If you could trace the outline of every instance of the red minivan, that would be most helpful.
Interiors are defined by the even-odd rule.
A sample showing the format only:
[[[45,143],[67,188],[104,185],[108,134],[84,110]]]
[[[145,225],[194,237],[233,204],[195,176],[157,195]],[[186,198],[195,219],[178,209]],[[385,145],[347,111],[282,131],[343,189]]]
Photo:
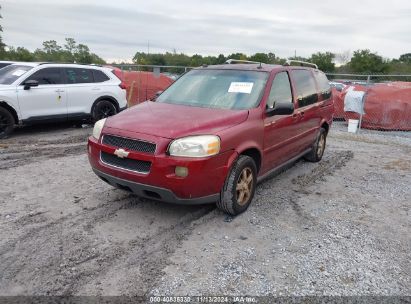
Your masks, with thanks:
[[[118,188],[132,192],[141,197],[174,203],[189,204],[216,203],[221,210],[233,215],[239,214],[247,209],[251,202],[258,182],[301,157],[313,162],[320,161],[324,152],[327,134],[331,125],[333,116],[333,104],[330,85],[325,74],[314,65],[302,62],[289,62],[283,66],[231,60],[227,64],[201,67],[188,71],[159,96],[155,102],[148,101],[128,109],[112,117],[98,121],[88,142],[89,161],[95,173],[104,181]]]

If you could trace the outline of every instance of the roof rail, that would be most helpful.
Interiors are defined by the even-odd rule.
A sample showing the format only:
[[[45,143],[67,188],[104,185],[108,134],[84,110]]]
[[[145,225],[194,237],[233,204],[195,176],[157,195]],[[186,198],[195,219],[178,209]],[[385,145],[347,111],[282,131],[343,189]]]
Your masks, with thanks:
[[[290,66],[294,63],[295,63],[300,66],[312,67],[316,69],[318,69],[318,66],[315,64],[308,62],[296,60],[292,60],[288,59],[284,64],[284,66]]]
[[[226,64],[241,63],[256,64],[260,64],[261,66],[261,62],[252,61],[244,60],[233,59],[229,59],[225,62]]]
[[[99,64],[90,63],[92,64],[83,63],[63,62],[38,62],[39,65],[52,64],[60,64],[64,65],[68,64],[79,65],[90,66],[103,67],[103,65]]]

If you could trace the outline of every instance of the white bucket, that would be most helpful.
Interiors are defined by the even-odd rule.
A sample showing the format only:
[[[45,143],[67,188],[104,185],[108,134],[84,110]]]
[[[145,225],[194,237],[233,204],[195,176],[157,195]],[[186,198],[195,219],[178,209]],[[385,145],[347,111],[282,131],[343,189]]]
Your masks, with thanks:
[[[356,133],[357,131],[359,120],[349,119],[348,124],[348,132],[352,133]]]

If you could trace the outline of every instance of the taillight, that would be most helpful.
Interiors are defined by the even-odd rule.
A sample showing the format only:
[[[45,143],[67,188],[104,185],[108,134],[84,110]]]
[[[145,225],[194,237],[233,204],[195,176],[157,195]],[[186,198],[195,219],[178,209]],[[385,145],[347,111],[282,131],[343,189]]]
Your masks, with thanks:
[[[119,85],[120,88],[126,90],[127,88],[125,83],[123,82],[122,81]]]

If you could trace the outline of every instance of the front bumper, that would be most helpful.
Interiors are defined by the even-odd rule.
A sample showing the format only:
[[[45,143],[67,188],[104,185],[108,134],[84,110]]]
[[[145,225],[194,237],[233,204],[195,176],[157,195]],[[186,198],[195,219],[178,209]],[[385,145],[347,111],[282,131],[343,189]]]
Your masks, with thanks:
[[[99,176],[102,180],[115,187],[124,190],[129,191],[135,194],[140,197],[151,199],[158,200],[169,203],[192,205],[198,204],[202,204],[215,203],[219,198],[219,194],[214,194],[207,196],[189,199],[185,199],[177,197],[173,192],[168,189],[152,186],[118,178],[102,172],[93,168],[93,170],[97,176]]]
[[[115,186],[132,192],[140,196],[173,203],[190,204],[201,204],[205,203],[216,202],[220,193],[233,160],[237,157],[237,153],[233,150],[227,151],[211,157],[205,158],[198,158],[174,157],[170,156],[165,153],[170,140],[165,138],[154,137],[149,135],[121,130],[121,134],[116,135],[131,138],[137,138],[151,142],[155,142],[157,146],[156,152],[151,155],[144,153],[130,151],[127,158],[140,161],[151,162],[150,172],[141,173],[124,169],[107,164],[101,160],[101,152],[113,154],[117,148],[103,144],[92,137],[89,138],[88,147],[88,154],[90,163],[95,173],[104,180],[110,184]],[[185,167],[188,169],[188,177],[178,177],[175,173],[176,166]],[[120,133],[118,129],[115,133]]]

